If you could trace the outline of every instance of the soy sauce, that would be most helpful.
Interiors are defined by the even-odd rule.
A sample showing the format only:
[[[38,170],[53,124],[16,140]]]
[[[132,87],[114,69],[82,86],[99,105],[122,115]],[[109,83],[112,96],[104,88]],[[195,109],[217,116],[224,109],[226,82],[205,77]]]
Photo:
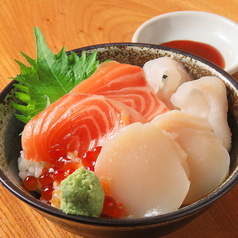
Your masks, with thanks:
[[[205,43],[187,40],[174,40],[176,41],[172,41],[160,44],[160,45],[169,47],[181,50],[186,52],[191,53],[198,56],[210,61],[211,62],[224,69],[225,67],[225,62],[223,57],[219,51],[214,47],[210,45]]]

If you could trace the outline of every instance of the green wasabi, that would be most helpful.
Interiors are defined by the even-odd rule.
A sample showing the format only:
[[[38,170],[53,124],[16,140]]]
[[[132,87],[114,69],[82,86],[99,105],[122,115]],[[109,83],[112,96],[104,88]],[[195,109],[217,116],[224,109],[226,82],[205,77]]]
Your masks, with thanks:
[[[91,171],[86,170],[84,167],[81,167],[78,169],[61,182],[60,187],[60,197],[61,195],[60,209],[67,214],[80,215],[86,216],[99,217],[101,213],[103,207],[104,199],[104,193],[98,177]]]

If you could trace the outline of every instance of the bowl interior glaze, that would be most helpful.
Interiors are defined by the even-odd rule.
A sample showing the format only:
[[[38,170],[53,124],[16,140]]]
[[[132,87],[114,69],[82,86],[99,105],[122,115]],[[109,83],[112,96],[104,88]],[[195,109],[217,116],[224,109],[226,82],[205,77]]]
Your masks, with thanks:
[[[2,92],[0,96],[0,113],[1,117],[0,124],[0,179],[3,185],[16,196],[36,210],[45,217],[66,230],[84,237],[101,237],[105,238],[110,237],[149,237],[158,237],[172,232],[180,228],[199,215],[218,199],[230,190],[237,183],[238,179],[238,110],[237,103],[238,86],[236,81],[226,72],[214,65],[202,59],[180,51],[154,45],[135,43],[116,43],[91,46],[73,50],[80,55],[83,51],[89,54],[96,50],[98,51],[98,59],[102,61],[108,59],[112,59],[122,63],[128,63],[141,66],[147,61],[155,58],[167,56],[171,57],[183,63],[183,64],[195,79],[205,76],[216,76],[223,80],[227,87],[229,107],[228,120],[233,134],[232,141],[230,174],[225,182],[211,194],[197,202],[170,213],[153,217],[137,219],[129,219],[111,220],[78,216],[67,215],[57,209],[42,203],[38,199],[37,194],[26,191],[22,185],[21,180],[18,176],[17,161],[21,147],[19,134],[25,126],[15,118],[14,113],[15,111],[11,103],[15,98],[15,88],[12,87],[13,82],[8,85]]]

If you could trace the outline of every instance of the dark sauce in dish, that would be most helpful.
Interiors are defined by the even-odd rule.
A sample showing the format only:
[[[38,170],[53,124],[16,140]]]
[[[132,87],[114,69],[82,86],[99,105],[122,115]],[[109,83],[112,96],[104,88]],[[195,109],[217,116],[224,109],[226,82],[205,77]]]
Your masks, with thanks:
[[[176,41],[172,41],[160,44],[160,45],[169,47],[181,50],[186,52],[191,53],[198,56],[210,61],[211,62],[224,69],[225,67],[225,62],[223,57],[219,51],[214,47],[210,45],[205,43],[187,40],[174,40]]]

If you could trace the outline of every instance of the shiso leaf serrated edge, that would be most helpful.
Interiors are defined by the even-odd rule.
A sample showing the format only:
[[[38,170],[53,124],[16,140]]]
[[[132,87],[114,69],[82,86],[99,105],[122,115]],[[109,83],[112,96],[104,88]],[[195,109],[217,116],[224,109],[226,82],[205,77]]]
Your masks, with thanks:
[[[34,33],[36,45],[36,60],[33,59],[21,52],[22,57],[23,56],[30,66],[28,66],[17,60],[16,61],[20,67],[21,73],[14,78],[18,83],[13,85],[21,92],[16,92],[16,97],[23,103],[13,102],[13,106],[17,111],[16,116],[21,122],[27,123],[32,118],[47,107],[50,104],[54,102],[62,96],[70,92],[72,88],[85,79],[89,77],[94,73],[100,63],[96,58],[98,53],[95,51],[87,57],[85,52],[80,57],[74,52],[67,53],[65,47],[62,47],[58,54],[54,54],[49,48],[46,43],[43,35],[38,27],[34,27]]]

